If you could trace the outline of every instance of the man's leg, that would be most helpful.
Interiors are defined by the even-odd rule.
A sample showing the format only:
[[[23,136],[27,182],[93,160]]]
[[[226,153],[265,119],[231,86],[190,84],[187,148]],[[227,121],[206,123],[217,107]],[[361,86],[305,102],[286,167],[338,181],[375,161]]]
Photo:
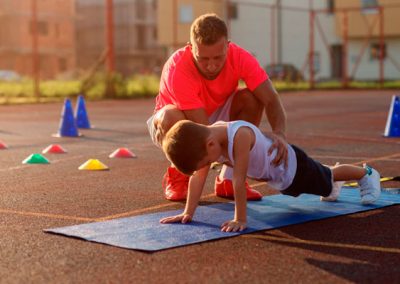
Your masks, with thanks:
[[[261,121],[263,110],[263,104],[253,95],[248,88],[237,91],[233,99],[230,111],[230,121],[237,120],[243,120],[251,123],[259,127]]]
[[[162,140],[170,128],[177,122],[181,120],[186,119],[184,113],[173,105],[167,105],[155,113],[153,121],[153,123],[155,130],[155,136],[153,141],[157,141],[157,146],[161,147],[162,143]]]
[[[257,126],[259,126],[261,120],[263,109],[261,102],[247,89],[243,89],[237,91],[233,96],[229,112],[229,118],[224,118],[227,120],[244,120],[249,122]],[[219,176],[217,176],[215,183],[215,195],[222,197],[233,198],[234,196],[232,181],[233,175],[233,169],[224,165]],[[259,200],[263,197],[259,192],[251,188],[246,181],[247,200]],[[221,120],[225,120],[222,117]]]
[[[185,119],[184,113],[172,105],[168,105],[156,112],[152,119],[148,123],[150,124],[149,127],[150,134],[154,143],[161,148],[163,139],[165,135],[172,126],[177,122],[181,120]],[[164,189],[165,198],[169,200],[185,200],[187,195],[189,177],[186,176],[181,173],[174,167],[170,166],[164,176],[163,180],[162,185]]]

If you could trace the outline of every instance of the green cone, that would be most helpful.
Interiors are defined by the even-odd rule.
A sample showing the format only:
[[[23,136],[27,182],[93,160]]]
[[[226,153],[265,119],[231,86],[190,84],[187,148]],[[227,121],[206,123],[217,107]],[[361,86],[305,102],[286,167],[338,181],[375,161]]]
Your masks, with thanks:
[[[49,164],[49,162],[43,155],[36,153],[31,155],[22,162],[24,164]]]

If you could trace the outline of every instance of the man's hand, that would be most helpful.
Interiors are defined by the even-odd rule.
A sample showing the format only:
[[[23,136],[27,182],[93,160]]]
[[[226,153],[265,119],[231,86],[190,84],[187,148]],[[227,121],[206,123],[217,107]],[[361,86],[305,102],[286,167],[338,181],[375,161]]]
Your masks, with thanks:
[[[241,231],[245,230],[247,226],[246,222],[239,221],[233,220],[232,220],[224,222],[221,226],[221,231],[224,232],[234,232]]]
[[[182,213],[183,214],[175,215],[177,216],[166,217],[160,220],[160,223],[164,224],[169,223],[175,223],[180,222],[184,224],[187,223],[191,222],[192,218],[192,216],[191,215]]]
[[[165,135],[164,131],[159,127],[156,127],[155,138],[158,144],[161,145],[162,145],[163,139]]]
[[[269,133],[269,135],[268,135],[272,140],[272,144],[268,150],[268,154],[271,155],[274,150],[277,149],[277,152],[275,157],[272,163],[275,167],[279,165],[283,162],[286,169],[288,165],[288,150],[286,141],[284,135],[282,135],[274,133]]]

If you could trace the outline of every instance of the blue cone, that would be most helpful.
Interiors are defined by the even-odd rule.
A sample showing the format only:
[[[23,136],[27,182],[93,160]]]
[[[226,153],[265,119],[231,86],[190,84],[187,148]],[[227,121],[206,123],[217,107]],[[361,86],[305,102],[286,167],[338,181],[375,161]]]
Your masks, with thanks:
[[[71,99],[65,99],[64,106],[62,111],[61,118],[58,135],[61,136],[77,137],[79,134],[77,126],[74,118],[72,104],[70,100]]]
[[[75,112],[75,116],[76,122],[78,128],[90,129],[91,127],[87,113],[84,99],[82,95],[79,95]]]
[[[394,95],[392,98],[390,109],[388,115],[384,136],[387,137],[400,137],[400,97]]]

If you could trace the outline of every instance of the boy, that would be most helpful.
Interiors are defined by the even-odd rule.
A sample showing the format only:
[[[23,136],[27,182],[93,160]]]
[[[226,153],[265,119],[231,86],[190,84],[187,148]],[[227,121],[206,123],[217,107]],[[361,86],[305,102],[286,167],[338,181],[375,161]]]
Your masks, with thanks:
[[[293,145],[288,145],[288,164],[275,166],[272,162],[277,152],[267,153],[273,140],[266,136],[255,126],[245,121],[217,122],[209,126],[201,125],[187,120],[183,120],[174,125],[166,135],[163,144],[163,150],[169,160],[175,165],[178,170],[187,175],[191,175],[189,182],[189,191],[185,209],[183,213],[178,215],[161,219],[160,223],[190,222],[198,204],[211,163],[217,161],[233,167],[233,182],[235,201],[235,208],[234,219],[222,224],[221,231],[228,232],[243,231],[246,227],[246,198],[245,181],[247,176],[259,180],[263,180],[283,194],[295,196],[305,193],[319,195],[323,201],[335,201],[339,195],[341,186],[339,181],[358,180],[362,204],[371,204],[378,199],[381,191],[379,173],[368,166],[361,167],[347,164],[337,165],[330,168],[311,159],[300,149]]]

